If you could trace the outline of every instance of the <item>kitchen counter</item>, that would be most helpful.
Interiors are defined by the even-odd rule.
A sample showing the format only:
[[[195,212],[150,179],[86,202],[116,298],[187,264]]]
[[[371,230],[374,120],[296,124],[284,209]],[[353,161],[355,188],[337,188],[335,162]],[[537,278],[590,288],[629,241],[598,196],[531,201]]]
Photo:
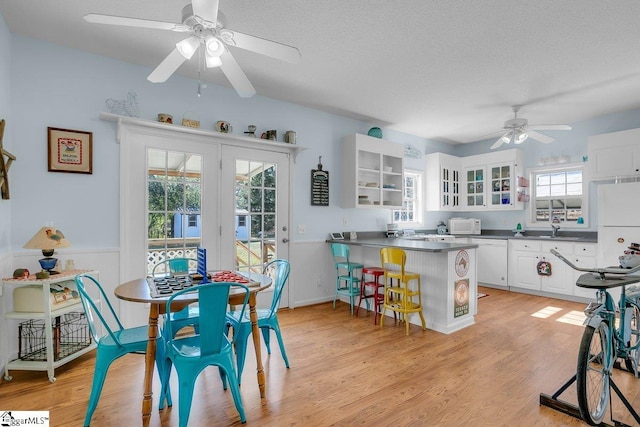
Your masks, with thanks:
[[[445,334],[449,334],[466,327],[473,325],[477,309],[477,281],[476,276],[477,268],[476,249],[479,245],[467,243],[450,243],[380,237],[369,235],[353,240],[328,240],[328,243],[343,243],[350,246],[350,260],[368,265],[380,266],[380,247],[395,247],[405,250],[407,257],[405,270],[420,274],[421,284],[423,315],[426,321],[426,327]],[[416,325],[421,325],[418,314],[414,313],[409,315],[409,322]],[[386,316],[391,314],[388,310]]]
[[[584,235],[580,235],[551,237],[550,235],[531,235],[515,236],[512,234],[492,234],[470,235],[459,235],[455,237],[461,237],[485,239],[528,240],[557,241],[591,243],[597,243],[597,233],[585,233]]]
[[[330,240],[329,242],[343,243],[348,245],[368,247],[378,248],[387,247],[395,247],[407,250],[426,252],[434,252],[438,253],[477,248],[477,245],[468,243],[456,243],[432,242],[421,240],[411,240],[400,238],[386,238],[361,238],[354,240],[340,240],[336,241]]]
[[[598,243],[598,233],[594,231],[577,231],[561,229],[559,237],[551,238],[551,231],[535,230],[527,230],[522,237],[518,237],[514,236],[514,232],[507,230],[495,230],[490,229],[483,230],[481,235],[455,235],[456,238],[502,239],[554,241],[576,242],[587,243]],[[402,240],[402,237],[395,238],[388,238],[384,237],[384,232],[358,232],[359,239],[353,241],[347,240],[342,241],[345,243],[354,245],[373,244],[374,240],[385,246],[394,246],[398,243],[390,243],[398,240]],[[415,230],[416,233],[429,235],[436,234],[435,230],[430,230]],[[447,250],[441,247],[434,247],[431,249],[440,250]],[[429,250],[427,246],[422,247],[422,249],[414,248],[417,250]],[[400,247],[409,242],[408,240],[404,240]],[[463,244],[457,242],[454,244]],[[449,250],[455,250],[454,247]],[[398,232],[402,234],[402,230]]]

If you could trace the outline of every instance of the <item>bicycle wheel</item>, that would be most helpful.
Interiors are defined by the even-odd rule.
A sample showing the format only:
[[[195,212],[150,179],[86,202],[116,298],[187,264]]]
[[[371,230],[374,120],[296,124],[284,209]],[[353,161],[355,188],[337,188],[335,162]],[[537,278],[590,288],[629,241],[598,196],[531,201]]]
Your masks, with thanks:
[[[605,414],[609,399],[609,356],[612,351],[608,326],[605,321],[601,321],[597,328],[586,325],[582,338],[578,355],[577,374],[577,397],[581,416],[589,425],[596,425],[600,424]]]
[[[640,311],[637,306],[631,305],[627,308],[632,308],[632,312],[626,311],[627,315],[631,314],[630,328],[630,339],[628,344],[627,342],[628,348],[638,344],[640,337]],[[638,374],[638,364],[640,360],[640,350],[636,349],[630,351],[625,361],[625,365],[628,371],[632,372],[637,378]]]

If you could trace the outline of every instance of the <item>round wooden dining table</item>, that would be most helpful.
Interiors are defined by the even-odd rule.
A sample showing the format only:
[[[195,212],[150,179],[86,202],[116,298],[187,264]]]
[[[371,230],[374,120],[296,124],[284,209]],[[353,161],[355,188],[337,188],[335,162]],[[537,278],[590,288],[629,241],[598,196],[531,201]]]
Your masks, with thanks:
[[[138,303],[145,303],[150,305],[148,324],[148,341],[145,359],[145,370],[143,390],[142,413],[143,426],[148,426],[150,419],[153,404],[152,391],[153,375],[155,367],[155,358],[158,334],[158,315],[166,313],[166,303],[170,295],[160,296],[152,296],[152,292],[146,277],[125,282],[114,289],[114,293],[117,298],[127,301]],[[270,287],[272,282],[270,276],[251,272],[235,272],[247,277],[251,282],[249,287],[250,293],[248,304],[252,329],[252,334],[257,364],[257,378],[261,399],[265,398],[266,380],[261,355],[260,335],[256,307],[257,293]],[[242,305],[245,295],[244,290],[240,288],[236,289],[231,288],[229,299],[229,305]],[[171,305],[172,312],[181,310],[187,304],[196,300],[184,294],[184,298],[180,297],[175,301],[182,301],[186,304]]]

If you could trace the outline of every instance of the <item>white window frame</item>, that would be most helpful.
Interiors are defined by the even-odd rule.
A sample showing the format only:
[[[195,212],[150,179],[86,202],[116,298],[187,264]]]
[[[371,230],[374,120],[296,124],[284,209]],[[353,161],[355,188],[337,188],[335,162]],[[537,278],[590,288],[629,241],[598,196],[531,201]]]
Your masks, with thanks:
[[[417,188],[414,189],[414,195],[412,199],[414,207],[413,214],[414,221],[401,221],[396,219],[401,216],[401,212],[405,210],[404,207],[406,199],[406,193],[403,194],[403,209],[394,209],[391,213],[392,222],[406,228],[419,228],[423,226],[423,215],[424,197],[423,193],[424,189],[424,174],[422,171],[410,169],[404,169],[403,181],[407,175],[415,176],[416,184]],[[405,187],[403,184],[403,192],[405,191]]]
[[[530,186],[530,202],[527,207],[527,216],[526,225],[530,228],[542,228],[550,226],[550,221],[536,221],[536,177],[538,174],[549,173],[566,172],[576,170],[582,171],[582,213],[583,223],[579,224],[573,221],[562,221],[560,225],[564,228],[581,229],[588,228],[589,206],[589,197],[587,171],[584,163],[567,163],[556,165],[529,169],[528,171]]]

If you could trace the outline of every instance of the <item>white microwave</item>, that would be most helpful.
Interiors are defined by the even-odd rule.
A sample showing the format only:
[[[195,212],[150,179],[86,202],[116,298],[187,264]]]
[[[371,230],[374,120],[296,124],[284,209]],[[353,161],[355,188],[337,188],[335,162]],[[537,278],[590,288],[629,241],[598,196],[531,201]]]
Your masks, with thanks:
[[[448,229],[450,234],[455,235],[477,235],[481,234],[481,219],[465,218],[451,218],[448,222]]]

